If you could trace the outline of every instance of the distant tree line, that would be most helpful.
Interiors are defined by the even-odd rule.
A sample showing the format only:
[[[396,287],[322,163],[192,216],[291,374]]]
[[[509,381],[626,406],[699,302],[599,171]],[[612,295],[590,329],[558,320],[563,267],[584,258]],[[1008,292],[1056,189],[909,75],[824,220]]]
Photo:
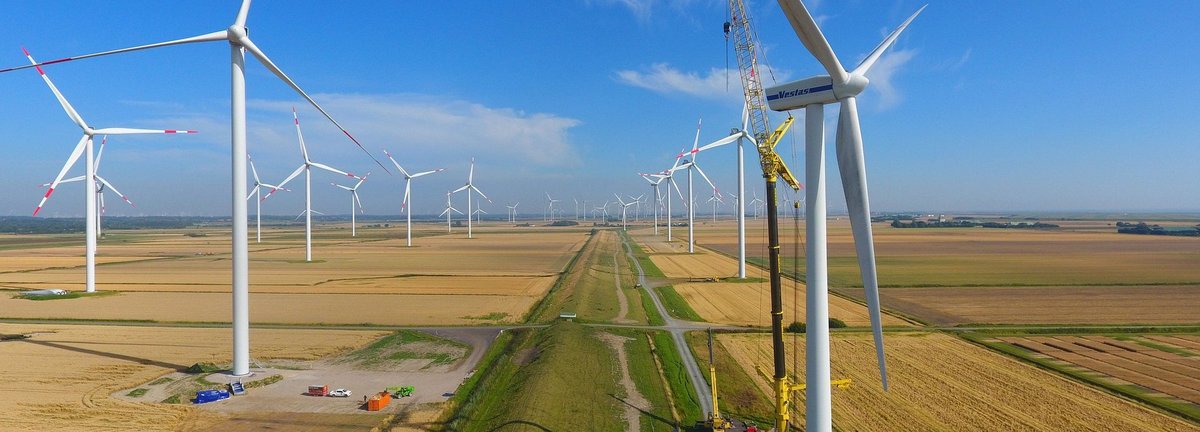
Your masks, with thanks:
[[[1058,228],[1057,224],[1040,222],[1018,222],[1014,223],[994,222],[983,222],[962,220],[946,221],[941,222],[935,221],[919,221],[915,220],[907,223],[899,220],[892,220],[892,228],[1020,228],[1035,229]]]
[[[0,233],[31,234],[81,233],[85,230],[84,218],[8,217],[0,217]],[[228,218],[202,217],[104,217],[102,221],[104,229],[119,229],[123,230],[138,229],[176,229],[218,224],[223,221],[223,225],[228,225]]]
[[[1027,222],[1008,223],[996,222],[981,222],[969,220],[927,221],[917,220],[913,220],[909,222],[904,222],[899,219],[894,219],[890,225],[894,228],[971,228],[975,227],[992,228],[1027,229],[1043,229],[1058,228],[1060,225],[1040,222],[1035,222],[1031,223]]]
[[[1152,235],[1181,236],[1200,237],[1200,223],[1193,227],[1165,228],[1156,224],[1150,225],[1143,222],[1134,223],[1120,222],[1116,223],[1118,233],[1129,234]]]

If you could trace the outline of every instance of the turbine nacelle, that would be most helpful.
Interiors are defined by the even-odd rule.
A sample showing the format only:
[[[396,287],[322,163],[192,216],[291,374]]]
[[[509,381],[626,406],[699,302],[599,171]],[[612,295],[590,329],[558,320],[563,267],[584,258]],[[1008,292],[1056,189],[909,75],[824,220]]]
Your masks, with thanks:
[[[766,96],[769,108],[775,111],[785,111],[795,109],[800,109],[813,104],[828,104],[835,103],[845,98],[857,96],[868,86],[869,80],[864,76],[852,73],[845,84],[836,84],[831,76],[825,75],[812,77],[765,89]]]

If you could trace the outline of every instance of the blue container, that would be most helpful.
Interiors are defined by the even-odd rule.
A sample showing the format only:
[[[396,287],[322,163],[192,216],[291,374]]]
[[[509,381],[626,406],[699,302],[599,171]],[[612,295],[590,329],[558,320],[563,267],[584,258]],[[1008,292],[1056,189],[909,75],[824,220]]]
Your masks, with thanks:
[[[195,404],[200,404],[212,402],[229,398],[231,394],[227,391],[221,390],[201,390],[196,393]]]

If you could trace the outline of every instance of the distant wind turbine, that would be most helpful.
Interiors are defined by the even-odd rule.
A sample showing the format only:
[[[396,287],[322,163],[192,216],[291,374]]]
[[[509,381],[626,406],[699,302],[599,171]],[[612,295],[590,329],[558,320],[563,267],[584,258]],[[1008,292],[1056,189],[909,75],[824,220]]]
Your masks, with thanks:
[[[357,193],[358,188],[366,181],[370,174],[370,171],[367,174],[361,177],[353,187],[349,187],[330,182],[331,185],[350,192],[351,194],[351,205],[352,227],[352,237],[356,237],[356,229],[355,208],[356,204],[358,212],[364,212],[359,195]]]
[[[411,200],[411,183],[412,179],[444,171],[444,168],[438,168],[433,170],[410,174],[397,162],[389,152],[385,149],[384,151],[386,156],[392,162],[405,178],[405,188],[404,197],[402,201],[402,210],[406,215],[406,232],[407,246],[412,247],[411,224],[412,209]]]

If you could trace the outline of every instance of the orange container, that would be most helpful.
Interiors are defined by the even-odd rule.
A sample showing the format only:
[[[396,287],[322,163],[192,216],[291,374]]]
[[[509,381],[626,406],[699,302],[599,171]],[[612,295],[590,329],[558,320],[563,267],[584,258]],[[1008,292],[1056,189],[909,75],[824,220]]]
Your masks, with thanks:
[[[380,392],[369,398],[367,405],[368,411],[378,411],[383,409],[390,403],[391,397],[390,393],[386,392]]]

